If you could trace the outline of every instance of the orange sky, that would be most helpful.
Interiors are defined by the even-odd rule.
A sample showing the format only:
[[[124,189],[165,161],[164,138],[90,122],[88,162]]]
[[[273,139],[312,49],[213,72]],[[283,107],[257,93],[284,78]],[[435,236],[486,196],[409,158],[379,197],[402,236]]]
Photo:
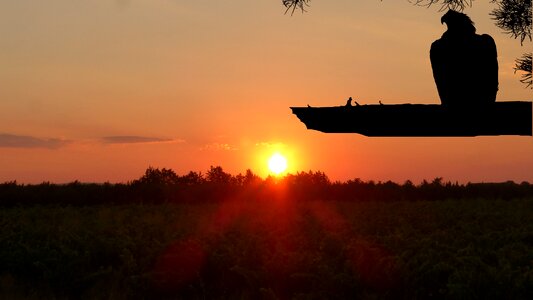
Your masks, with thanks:
[[[18,0],[3,4],[0,13],[0,175],[0,181],[38,182],[47,181],[123,182],[140,177],[148,166],[172,168],[178,173],[207,170],[210,165],[219,165],[234,175],[249,169],[266,176],[267,157],[276,150],[288,156],[290,173],[299,170],[322,170],[336,181],[359,177],[366,180],[418,181],[438,177],[453,181],[533,181],[533,137],[425,138],[369,138],[354,134],[327,134],[307,130],[291,112],[289,106],[331,106],[343,104],[350,95],[362,103],[439,103],[429,60],[429,46],[447,27],[440,24],[439,7],[424,8],[414,6],[407,1],[316,0],[305,14],[285,15],[280,0],[193,1],[162,0],[68,1]],[[531,50],[531,41],[522,46],[495,27],[488,14],[494,6],[486,1],[474,1],[474,7],[465,11],[476,23],[478,33],[491,33],[498,46],[500,70],[500,89],[498,100],[531,100],[532,91],[520,83],[512,68],[514,59]]]

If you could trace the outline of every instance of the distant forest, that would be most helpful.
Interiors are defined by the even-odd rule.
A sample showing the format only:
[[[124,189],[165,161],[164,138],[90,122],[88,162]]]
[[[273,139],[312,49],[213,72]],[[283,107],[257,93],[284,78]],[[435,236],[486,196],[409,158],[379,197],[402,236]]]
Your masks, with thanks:
[[[416,186],[409,180],[401,184],[390,181],[382,182],[364,181],[357,178],[343,182],[336,181],[332,182],[325,173],[318,171],[300,172],[279,177],[270,176],[264,179],[249,170],[244,174],[232,175],[225,172],[221,166],[211,167],[205,174],[192,171],[185,175],[178,175],[171,169],[149,167],[141,178],[125,183],[83,183],[76,181],[66,184],[56,184],[45,182],[38,184],[20,184],[15,181],[0,183],[0,207],[28,205],[71,205],[78,206],[108,204],[123,204],[144,203],[148,204],[171,203],[203,203],[235,200],[248,201],[274,201],[278,200],[305,201],[313,200],[336,201],[430,201],[452,199],[512,199],[533,197],[533,185],[528,182],[517,183],[510,181],[499,183],[471,183],[463,184],[448,182],[439,177],[429,181],[424,180]]]

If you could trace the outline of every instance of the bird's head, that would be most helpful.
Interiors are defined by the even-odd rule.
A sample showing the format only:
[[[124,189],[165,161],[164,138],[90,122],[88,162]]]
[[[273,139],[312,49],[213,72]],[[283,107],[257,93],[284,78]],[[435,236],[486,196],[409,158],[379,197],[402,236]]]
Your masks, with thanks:
[[[441,20],[441,24],[446,23],[449,31],[459,31],[465,33],[475,33],[476,30],[474,26],[474,22],[466,14],[450,9],[442,16]]]

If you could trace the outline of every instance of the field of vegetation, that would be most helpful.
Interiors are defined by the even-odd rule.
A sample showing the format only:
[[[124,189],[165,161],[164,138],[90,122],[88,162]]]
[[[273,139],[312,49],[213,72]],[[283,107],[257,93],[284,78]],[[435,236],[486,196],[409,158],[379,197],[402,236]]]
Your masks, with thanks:
[[[0,185],[0,298],[5,299],[255,299],[378,299],[386,298],[427,299],[533,299],[533,198],[530,185],[513,183],[472,185],[444,184],[441,179],[419,185],[352,181],[345,183],[331,183],[323,173],[301,173],[283,180],[259,179],[248,173],[240,180],[213,167],[205,176],[199,173],[193,184],[167,170],[150,169],[138,180],[124,185],[46,184],[27,186],[13,182]],[[438,196],[448,193],[457,196],[428,198],[433,193]],[[220,175],[228,175],[214,180],[213,169]],[[466,197],[481,194],[485,197]]]

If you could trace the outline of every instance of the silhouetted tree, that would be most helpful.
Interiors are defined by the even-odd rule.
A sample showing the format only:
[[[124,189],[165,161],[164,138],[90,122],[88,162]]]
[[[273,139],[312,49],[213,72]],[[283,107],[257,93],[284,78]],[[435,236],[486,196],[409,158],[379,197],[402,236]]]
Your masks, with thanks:
[[[218,166],[216,167],[211,166],[209,171],[208,171],[206,176],[208,182],[218,184],[230,184],[232,181],[232,175],[223,171],[222,167]]]
[[[490,13],[497,26],[509,34],[514,38],[520,38],[521,45],[527,37],[531,42],[532,12],[531,13],[532,4],[532,0],[492,0],[493,3],[497,3],[498,7]],[[438,4],[442,5],[441,10],[450,9],[461,11],[466,7],[472,6],[473,0],[408,0],[418,5],[427,7]],[[532,54],[530,52],[517,59],[514,70],[524,72],[520,81],[533,89],[532,72]],[[310,0],[282,0],[283,5],[287,8],[286,12],[291,11],[291,15],[296,9],[300,9],[304,13],[305,7],[309,5]]]
[[[155,203],[167,202],[172,199],[174,189],[179,179],[175,172],[171,169],[164,169],[154,168],[150,166],[145,172],[145,173],[140,179],[133,181],[132,186],[137,189],[143,201],[147,201]]]
[[[181,176],[178,179],[178,184],[182,185],[189,186],[199,185],[205,182],[205,178],[203,176],[201,172],[196,172],[190,171],[187,175]]]
[[[297,199],[306,199],[304,200],[321,199],[319,198],[325,199],[327,198],[328,190],[331,184],[329,179],[326,174],[320,171],[313,172],[312,170],[308,172],[299,172],[295,175],[291,174],[287,174],[283,180],[291,192],[293,197]]]
[[[145,184],[173,185],[177,183],[178,177],[175,172],[171,169],[167,169],[163,168],[163,169],[154,168],[150,166],[145,172],[145,174],[138,180],[138,183]]]
[[[337,181],[332,183],[324,172],[299,172],[295,174],[288,174],[284,177],[269,177],[262,179],[249,170],[243,175],[234,176],[223,171],[222,167],[211,167],[205,178],[201,173],[192,172],[180,177],[172,169],[160,169],[149,167],[141,178],[126,184],[114,184],[108,183],[100,184],[75,181],[67,184],[54,184],[46,182],[36,185],[19,184],[15,181],[0,183],[0,207],[27,205],[68,205],[81,206],[107,204],[105,205],[140,203],[204,203],[237,200],[256,201],[282,199],[288,201],[322,200],[328,201],[418,201],[456,199],[504,199],[531,198],[533,194],[533,185],[527,182],[518,184],[511,181],[500,183],[472,183],[464,184],[444,182],[442,177],[438,177],[429,182],[424,179],[418,186],[408,180],[402,185],[389,181],[384,182],[364,181],[358,178],[344,182]]]
[[[260,182],[261,182],[261,178],[257,175],[253,173],[250,169],[247,169],[243,179],[243,185],[247,186],[250,185],[256,184]]]

